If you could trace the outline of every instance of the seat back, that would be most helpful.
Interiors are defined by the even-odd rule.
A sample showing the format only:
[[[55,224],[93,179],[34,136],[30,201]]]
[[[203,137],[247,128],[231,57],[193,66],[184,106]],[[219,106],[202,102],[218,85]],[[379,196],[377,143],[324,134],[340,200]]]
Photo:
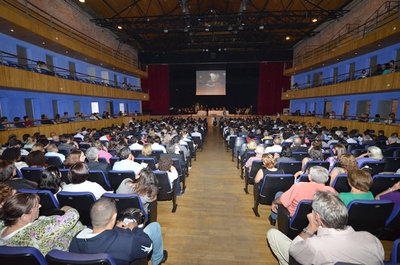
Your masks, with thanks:
[[[136,150],[131,150],[132,155],[136,158],[137,157],[141,155],[142,154],[142,150],[140,149],[134,149]]]
[[[400,238],[396,240],[395,241],[393,244],[392,249],[391,259],[390,264],[399,264],[400,262]]]
[[[386,222],[386,225],[382,234],[381,237],[382,240],[395,240],[399,238],[400,238],[400,225],[399,227],[400,221],[400,205],[397,205],[395,209],[394,209]]]
[[[385,167],[383,171],[386,172],[395,172],[399,169],[400,165],[400,158],[398,157],[384,157],[383,160],[385,163]]]
[[[253,161],[252,164],[250,172],[247,175],[249,185],[250,184],[254,184],[254,179],[257,173],[263,166],[262,161],[257,159]]]
[[[116,191],[123,180],[127,178],[132,178],[130,179],[135,180],[135,172],[133,171],[121,171],[111,170],[108,172],[109,182],[112,190]]]
[[[394,203],[390,201],[386,200],[354,200],[349,203],[347,207],[348,211],[348,225],[352,226],[356,231],[367,231],[373,234],[378,237],[380,236],[391,213],[392,212]]]
[[[0,246],[0,263],[3,265],[15,265],[19,264],[40,265],[47,265],[45,258],[39,250],[33,247],[8,246]]]
[[[278,169],[282,169],[285,174],[294,174],[299,171],[301,170],[302,163],[300,162],[302,161],[285,161],[278,163],[277,167]]]
[[[192,136],[192,138],[193,142],[197,145],[198,149],[201,149],[203,144],[202,139],[201,140],[199,136]]]
[[[230,136],[227,146],[227,151],[230,149],[234,149],[234,145],[237,137],[236,135],[232,135],[234,136]]]
[[[116,202],[117,212],[119,213],[129,208],[136,208],[140,209],[144,214],[147,221],[148,219],[147,212],[145,212],[145,211],[140,198],[137,194],[120,194],[108,193],[104,193],[101,197],[106,197],[114,199]]]
[[[233,154],[232,152],[232,157],[236,158],[237,157],[237,153],[240,149],[243,143],[246,143],[246,139],[243,137],[236,137],[235,139],[234,146],[232,150]]]
[[[157,196],[157,200],[160,201],[167,201],[172,200],[173,204],[173,207],[172,212],[176,211],[177,204],[176,203],[178,184],[177,179],[172,183],[172,188],[168,177],[168,176],[167,172],[157,170],[153,172],[156,176],[158,180],[158,184],[159,192]]]
[[[68,157],[70,154],[70,150],[69,149],[59,148],[59,151],[58,152],[62,154],[66,157]]]
[[[70,182],[68,178],[68,174],[69,170],[68,168],[60,168],[59,171],[60,169],[61,177],[61,181],[66,183],[67,184],[71,183]]]
[[[96,200],[95,196],[90,192],[70,192],[62,191],[57,194],[57,198],[59,203],[61,207],[64,206],[70,206],[78,211],[80,216],[80,220],[83,224],[88,226],[91,225],[90,216],[90,214],[89,214],[91,206]]]
[[[113,168],[113,167],[115,163],[115,162],[120,161],[120,157],[112,156],[114,157],[111,157],[109,161],[111,162],[109,163],[111,168]]]
[[[302,229],[308,225],[308,220],[307,216],[312,210],[311,203],[312,205],[312,200],[301,200],[299,203],[293,216],[291,217],[289,212],[286,207],[281,204],[278,205],[278,229],[287,236],[292,239],[298,235],[302,230]]]
[[[48,165],[52,165],[57,167],[58,168],[62,168],[63,166],[62,162],[60,157],[56,156],[46,156],[46,162]]]
[[[98,183],[100,185],[107,191],[112,191],[111,186],[104,172],[100,170],[89,170],[89,175],[88,180],[94,182]]]
[[[46,260],[49,265],[65,265],[74,264],[97,265],[116,265],[116,264],[112,257],[107,254],[103,253],[95,254],[86,254],[67,252],[59,250],[54,249],[48,252],[46,256]]]
[[[332,186],[338,193],[343,192],[350,192],[351,188],[348,183],[347,174],[339,174],[335,179],[332,184]]]
[[[293,174],[267,174],[264,178],[262,186],[260,190],[259,197],[260,195],[260,204],[264,204],[271,205],[272,202],[277,192],[281,191],[284,192],[290,188],[293,184],[294,182],[294,178]]]
[[[354,149],[349,152],[355,157],[357,157],[365,153],[367,153],[367,150],[363,149]]]
[[[163,153],[163,150],[153,150],[153,154],[152,152],[153,156],[155,156],[157,159],[158,161]]]
[[[383,172],[385,168],[385,162],[383,161],[378,161],[374,162],[365,162],[359,167],[361,168],[365,166],[367,166],[371,168],[374,175]]]
[[[303,159],[304,158],[308,156],[308,153],[306,152],[293,152],[292,155],[292,157],[296,159],[296,161],[302,161]]]
[[[329,169],[330,163],[327,161],[308,161],[305,167],[306,167],[306,171],[310,172],[309,171],[309,169],[314,166],[321,166],[327,169],[328,171]]]
[[[60,209],[60,205],[55,196],[51,191],[47,190],[38,190],[37,194],[39,195],[40,199],[41,208],[39,209],[40,213],[40,215],[42,215],[46,213],[46,211],[48,211],[56,209]]]
[[[396,183],[400,181],[400,174],[377,174],[373,176],[373,184],[370,190],[373,194],[375,196],[391,187]]]
[[[156,162],[154,158],[152,157],[137,157],[139,158],[135,158],[134,161],[140,164],[145,163],[147,164],[147,168],[148,167],[153,170],[154,170],[158,169],[156,167]]]
[[[21,168],[21,172],[24,178],[28,180],[33,181],[39,184],[40,182],[43,170],[43,168],[38,168],[24,167],[26,168]]]

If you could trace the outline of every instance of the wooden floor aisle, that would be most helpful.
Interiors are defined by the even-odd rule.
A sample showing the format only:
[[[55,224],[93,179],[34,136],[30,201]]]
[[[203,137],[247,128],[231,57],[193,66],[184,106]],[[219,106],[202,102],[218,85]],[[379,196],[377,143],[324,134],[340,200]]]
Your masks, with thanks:
[[[158,203],[158,220],[162,226],[165,249],[170,253],[166,264],[231,264],[277,264],[268,247],[266,240],[266,232],[270,227],[267,219],[270,206],[259,206],[261,218],[255,217],[252,210],[253,200],[252,185],[250,195],[243,192],[244,182],[239,176],[239,171],[236,167],[236,162],[231,162],[231,152],[228,152],[218,129],[210,127],[207,134],[203,152],[197,152],[197,161],[193,161],[193,165],[187,183],[186,193],[177,199],[178,207],[176,213],[171,213],[172,203],[167,201]]]

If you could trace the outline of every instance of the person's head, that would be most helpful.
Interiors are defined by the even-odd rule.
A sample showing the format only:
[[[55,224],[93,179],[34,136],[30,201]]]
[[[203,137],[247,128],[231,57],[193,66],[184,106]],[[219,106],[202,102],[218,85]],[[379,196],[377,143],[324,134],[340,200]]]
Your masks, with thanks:
[[[134,180],[135,186],[135,193],[142,196],[142,195],[146,195],[151,198],[155,197],[158,193],[159,192],[158,185],[158,179],[150,168],[147,167],[142,169],[136,177],[135,182]]]
[[[264,153],[265,149],[263,145],[258,145],[255,149],[256,156],[257,155],[262,156]]]
[[[311,160],[316,161],[320,161],[324,159],[323,154],[321,149],[317,149],[311,148],[313,149],[310,149],[308,153],[309,153],[309,156]]]
[[[7,199],[14,194],[15,194],[16,190],[15,190],[8,185],[8,184],[0,182],[0,209],[1,209],[4,202]]]
[[[283,157],[292,157],[292,151],[290,147],[286,145],[284,147],[283,145],[280,156]]]
[[[280,137],[279,136],[275,136],[273,139],[273,144],[276,145],[280,145],[281,141]]]
[[[367,172],[363,170],[359,169],[357,169],[349,172],[348,177],[348,181],[350,186],[355,188],[363,192],[368,192],[370,189],[373,183],[371,175]]]
[[[162,171],[168,171],[172,168],[171,167],[173,164],[172,158],[168,156],[162,156],[158,162],[158,169]]]
[[[58,148],[57,145],[53,144],[50,144],[47,148],[47,152],[53,152],[57,153],[58,152]]]
[[[0,163],[0,182],[5,182],[9,180],[15,175],[16,171],[16,167],[14,161],[8,160],[1,160]]]
[[[121,161],[122,160],[124,160],[129,159],[132,154],[130,149],[128,148],[130,147],[123,147],[120,151],[119,153]]]
[[[59,170],[56,166],[48,166],[43,170],[41,178],[39,183],[38,188],[44,190],[49,190],[54,194],[58,192],[61,184],[61,174]]]
[[[319,140],[314,140],[311,144],[311,149],[320,150],[322,150],[322,142]]]
[[[145,216],[141,210],[142,209],[134,208],[129,208],[124,210],[117,215],[117,222],[127,222],[127,218],[130,222],[134,222],[138,227],[143,227],[145,220]]]
[[[314,199],[312,204],[312,208],[316,218],[317,222],[322,222],[319,224],[328,228],[341,229],[345,229],[347,224],[348,218],[348,213],[347,209],[345,205],[339,197],[334,193],[330,191],[316,191],[314,195]]]
[[[153,152],[152,145],[149,143],[145,143],[143,146],[142,151],[142,155],[147,156],[151,156]]]
[[[397,143],[398,138],[396,137],[391,136],[387,138],[389,139],[387,140],[389,144],[392,144]]]
[[[8,148],[4,150],[1,156],[2,159],[5,160],[19,161],[19,160],[21,156],[21,149],[19,148]]]
[[[89,171],[88,167],[85,163],[81,162],[79,162],[71,166],[68,172],[68,177],[69,181],[73,184],[79,184],[84,182],[88,179],[89,175]]]
[[[115,201],[113,199],[105,197],[101,197],[101,198],[92,204],[90,211],[90,217],[93,228],[98,229],[112,229],[115,223],[117,214],[117,210]]]
[[[78,162],[84,162],[85,160],[85,155],[83,151],[81,150],[73,150],[70,154],[64,161],[63,163],[64,167],[70,168],[70,167]]]
[[[247,149],[250,150],[255,150],[257,146],[257,144],[255,140],[251,139],[247,144]]]
[[[25,161],[29,167],[44,167],[46,163],[46,158],[43,152],[41,151],[32,151],[26,156]]]
[[[166,148],[167,153],[170,154],[175,154],[176,146],[173,144],[168,144]]]
[[[95,147],[91,147],[86,150],[86,157],[89,162],[92,162],[97,160],[98,158],[99,150]]]
[[[383,155],[381,149],[379,147],[375,146],[369,146],[367,150],[369,154],[369,157],[377,160],[381,160],[383,159]]]
[[[39,209],[41,206],[39,202],[39,197],[37,194],[25,193],[16,193],[5,200],[4,204],[0,211],[0,219],[4,221],[5,226],[9,226],[14,225],[22,221],[25,223],[30,223],[37,219],[39,215]]]
[[[358,169],[358,164],[355,157],[353,155],[345,153],[339,156],[338,157],[339,163],[340,161],[340,166],[349,172],[350,171],[356,169]]]
[[[347,152],[345,146],[344,146],[341,144],[338,144],[334,145],[334,146],[332,150],[335,156],[339,157],[341,155],[346,153]]]
[[[264,167],[268,169],[270,168],[274,168],[276,164],[276,162],[273,155],[272,155],[268,153],[262,155],[262,162]]]
[[[302,142],[301,138],[297,136],[293,138],[293,142],[294,146],[301,146]]]
[[[44,148],[43,144],[39,143],[37,143],[33,145],[31,149],[31,152],[38,151],[40,151],[44,153],[45,152],[45,148]]]
[[[327,169],[321,166],[314,166],[309,169],[309,180],[317,183],[324,184],[328,181],[329,177],[329,173]]]

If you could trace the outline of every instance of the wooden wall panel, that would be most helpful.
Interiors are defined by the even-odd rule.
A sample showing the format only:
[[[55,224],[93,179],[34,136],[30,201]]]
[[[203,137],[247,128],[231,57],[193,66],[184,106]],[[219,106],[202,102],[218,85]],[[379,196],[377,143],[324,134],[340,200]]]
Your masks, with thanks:
[[[19,140],[23,140],[22,136],[27,133],[31,135],[37,132],[44,135],[49,136],[51,132],[55,132],[60,135],[66,133],[75,133],[76,129],[84,127],[100,129],[104,127],[108,127],[113,124],[117,124],[121,125],[123,123],[128,124],[132,117],[122,117],[120,118],[112,119],[96,120],[88,120],[80,122],[73,122],[60,124],[48,125],[43,125],[27,128],[21,128],[17,129],[15,128],[7,130],[0,131],[0,144],[5,144],[7,141],[10,134],[15,134]],[[149,121],[151,117],[147,116],[135,116],[135,121]]]
[[[400,90],[400,71],[392,74],[383,75],[362,79],[330,85],[312,88],[303,90],[291,91],[287,91],[282,93],[281,98],[283,100],[288,100],[305,98],[309,98],[322,97],[343,95],[358,94],[378,92],[382,92]]]
[[[48,92],[52,93],[76,95],[101,97],[106,98],[114,98],[138,100],[145,101],[149,101],[149,95],[145,93],[130,91],[109,87],[92,84],[70,80],[47,75],[37,73],[0,65],[0,76],[5,78],[0,78],[0,87],[7,88],[12,88],[22,90],[27,90],[39,92]]]

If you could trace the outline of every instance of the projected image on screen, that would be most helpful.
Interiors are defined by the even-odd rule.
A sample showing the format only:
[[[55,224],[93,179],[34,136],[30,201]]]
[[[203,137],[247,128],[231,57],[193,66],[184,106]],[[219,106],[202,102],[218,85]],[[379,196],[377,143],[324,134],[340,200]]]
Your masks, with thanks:
[[[196,95],[226,95],[226,71],[224,70],[212,70],[208,71],[196,71]]]

